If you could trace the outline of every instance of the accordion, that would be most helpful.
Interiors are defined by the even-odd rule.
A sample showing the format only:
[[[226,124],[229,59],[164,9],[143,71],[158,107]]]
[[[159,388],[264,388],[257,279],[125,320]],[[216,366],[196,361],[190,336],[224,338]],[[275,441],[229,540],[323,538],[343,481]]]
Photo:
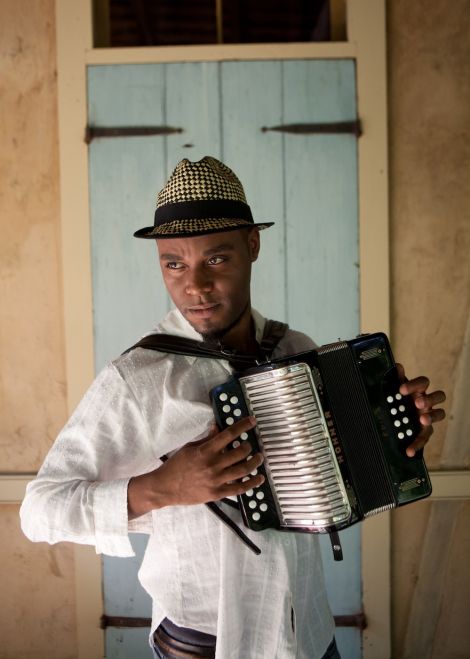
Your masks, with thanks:
[[[388,339],[382,332],[322,346],[317,349],[272,361],[233,375],[227,382],[212,389],[210,393],[218,428],[227,427],[244,416],[253,415],[258,425],[233,442],[234,447],[245,441],[250,442],[254,451],[263,453],[264,461],[257,471],[265,476],[264,485],[237,497],[245,525],[257,531],[269,528],[284,530],[335,534],[367,517],[428,496],[431,492],[431,485],[421,451],[411,458],[406,455],[406,449],[420,431],[419,417],[412,398],[399,393],[400,382]]]

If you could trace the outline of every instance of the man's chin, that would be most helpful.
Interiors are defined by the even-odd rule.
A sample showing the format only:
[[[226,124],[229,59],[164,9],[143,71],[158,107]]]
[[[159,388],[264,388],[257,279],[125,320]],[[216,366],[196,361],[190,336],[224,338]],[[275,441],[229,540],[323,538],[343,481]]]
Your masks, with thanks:
[[[204,341],[216,341],[221,340],[230,328],[232,327],[232,323],[214,322],[213,320],[205,319],[196,319],[187,314],[186,318],[195,331],[201,335]]]
[[[221,306],[209,315],[202,318],[200,314],[195,314],[188,310],[183,314],[194,329],[207,341],[221,340],[225,335],[238,325],[242,318],[246,310],[249,306],[249,301],[242,310],[237,315],[227,318],[227,309],[224,310]]]
[[[191,316],[191,314],[186,314],[186,319],[196,332],[197,332],[205,339],[215,338],[219,338],[223,335],[225,331],[222,326],[215,323],[207,319],[197,319]]]

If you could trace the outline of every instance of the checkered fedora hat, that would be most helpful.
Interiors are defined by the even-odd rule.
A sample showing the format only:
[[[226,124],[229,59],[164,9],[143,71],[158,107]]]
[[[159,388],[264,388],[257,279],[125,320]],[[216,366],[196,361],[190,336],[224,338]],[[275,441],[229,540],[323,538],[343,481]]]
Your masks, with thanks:
[[[146,227],[134,232],[135,237],[148,239],[186,237],[232,230],[248,227],[256,227],[263,229],[272,226],[274,222],[268,222],[255,224],[240,181],[231,169],[213,157],[207,156],[196,163],[184,158],[176,167],[165,186],[158,195],[153,227]]]

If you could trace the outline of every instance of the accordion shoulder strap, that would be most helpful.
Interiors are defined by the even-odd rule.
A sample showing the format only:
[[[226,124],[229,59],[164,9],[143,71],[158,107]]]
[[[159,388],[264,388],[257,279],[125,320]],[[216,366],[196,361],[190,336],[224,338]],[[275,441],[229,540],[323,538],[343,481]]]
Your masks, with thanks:
[[[280,341],[284,336],[288,328],[288,324],[278,321],[267,319],[265,325],[262,339],[260,345],[260,351],[266,354],[266,358],[269,359]]]
[[[277,321],[267,320],[265,326],[263,335],[257,355],[248,355],[237,352],[220,344],[212,344],[169,334],[152,334],[144,337],[124,352],[125,354],[138,347],[167,353],[227,360],[238,370],[251,367],[260,361],[265,361],[269,360],[274,350],[288,329],[288,325]]]

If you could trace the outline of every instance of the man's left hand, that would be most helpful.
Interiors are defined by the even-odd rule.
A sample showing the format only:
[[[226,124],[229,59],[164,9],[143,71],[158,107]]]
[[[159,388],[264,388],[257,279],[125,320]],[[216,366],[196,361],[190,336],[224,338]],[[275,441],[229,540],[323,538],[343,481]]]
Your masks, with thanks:
[[[421,425],[421,431],[414,441],[407,447],[406,452],[409,457],[413,457],[417,451],[423,448],[433,433],[433,424],[442,420],[446,417],[445,412],[442,408],[435,408],[435,406],[443,403],[446,399],[445,393],[439,390],[432,392],[427,392],[430,382],[428,378],[424,376],[420,376],[404,382],[400,385],[399,392],[403,395],[410,395],[414,400],[415,405],[418,411]],[[401,364],[397,364],[399,375],[401,380],[405,380],[404,368]]]

